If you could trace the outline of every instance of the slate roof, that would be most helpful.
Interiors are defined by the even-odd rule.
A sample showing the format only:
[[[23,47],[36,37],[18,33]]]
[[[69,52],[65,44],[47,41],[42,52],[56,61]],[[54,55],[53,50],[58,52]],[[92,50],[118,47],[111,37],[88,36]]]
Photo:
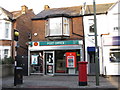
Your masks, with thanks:
[[[82,12],[82,6],[73,6],[75,7],[71,7],[57,8],[53,8],[45,10],[44,10],[39,13],[33,18],[31,19],[34,20],[41,19],[45,19],[51,17],[63,16],[70,17],[78,16],[82,16],[81,10]],[[97,4],[96,7],[96,12],[97,14],[106,13],[107,11],[114,3],[110,3],[106,4]],[[93,14],[93,5],[86,5],[85,15],[92,14]]]
[[[60,8],[56,8],[44,10],[37,14],[33,19],[42,19],[50,17],[54,16],[52,17],[57,16],[73,16],[80,15],[80,11],[82,7],[83,6],[78,6],[74,7],[70,7]]]

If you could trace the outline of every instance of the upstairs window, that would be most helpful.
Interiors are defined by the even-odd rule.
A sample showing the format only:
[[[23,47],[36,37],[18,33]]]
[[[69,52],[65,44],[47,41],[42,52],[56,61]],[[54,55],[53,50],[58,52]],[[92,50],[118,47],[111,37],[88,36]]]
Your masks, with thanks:
[[[94,19],[89,19],[89,33],[94,33]]]
[[[10,24],[11,23],[6,22],[5,25],[5,38],[9,38],[9,30],[10,26],[9,28]]]
[[[60,17],[56,18],[49,18],[46,22],[46,37],[51,36],[69,36],[69,19],[64,17]]]

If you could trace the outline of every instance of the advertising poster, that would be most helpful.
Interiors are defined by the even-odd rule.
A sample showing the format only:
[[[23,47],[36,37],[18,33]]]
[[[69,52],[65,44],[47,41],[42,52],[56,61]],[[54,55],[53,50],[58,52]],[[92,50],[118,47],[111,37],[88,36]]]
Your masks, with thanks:
[[[32,65],[37,65],[38,63],[38,55],[32,55],[31,64]]]

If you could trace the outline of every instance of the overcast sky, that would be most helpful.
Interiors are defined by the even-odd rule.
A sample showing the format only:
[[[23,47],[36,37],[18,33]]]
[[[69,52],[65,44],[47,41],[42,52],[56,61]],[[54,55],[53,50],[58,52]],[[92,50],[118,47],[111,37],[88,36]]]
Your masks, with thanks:
[[[37,14],[43,10],[44,9],[44,5],[48,5],[51,7],[49,8],[54,8],[67,7],[76,6],[83,5],[84,2],[86,2],[86,4],[93,4],[93,0],[0,0],[0,6],[4,8],[9,11],[13,11],[20,10],[22,5],[26,5],[29,9],[34,9],[32,10],[36,13],[34,14]],[[95,0],[96,2],[96,4],[105,3],[110,3],[118,1],[119,0]]]

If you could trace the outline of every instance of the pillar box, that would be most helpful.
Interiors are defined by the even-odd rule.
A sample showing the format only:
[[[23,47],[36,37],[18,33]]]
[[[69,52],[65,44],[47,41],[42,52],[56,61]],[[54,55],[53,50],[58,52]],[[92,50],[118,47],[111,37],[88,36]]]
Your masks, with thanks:
[[[83,62],[78,62],[79,76],[78,74],[79,78],[79,86],[87,86],[87,66],[88,62],[82,61]]]

